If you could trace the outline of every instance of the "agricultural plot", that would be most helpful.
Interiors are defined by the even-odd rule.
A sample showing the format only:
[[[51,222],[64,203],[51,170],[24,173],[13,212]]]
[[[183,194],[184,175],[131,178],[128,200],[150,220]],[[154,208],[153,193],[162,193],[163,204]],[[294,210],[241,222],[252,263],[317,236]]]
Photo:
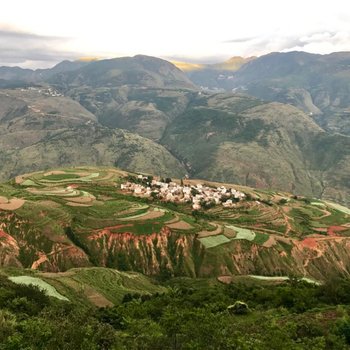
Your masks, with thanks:
[[[146,211],[140,214],[126,217],[120,218],[120,220],[125,221],[130,220],[134,221],[135,220],[145,220],[156,219],[164,216],[166,212],[165,210],[158,208],[153,208],[153,210]]]
[[[256,236],[255,232],[254,232],[249,229],[242,228],[235,226],[231,225],[227,225],[226,227],[235,231],[236,232],[236,236],[232,239],[236,240],[243,239],[243,240],[254,241],[254,240]]]
[[[120,304],[124,296],[129,293],[133,294],[137,293],[143,295],[143,294],[166,293],[168,289],[153,282],[153,280],[139,273],[133,272],[123,272],[113,269],[98,267],[90,268],[74,268],[67,271],[58,273],[40,272],[30,272],[26,270],[18,269],[1,269],[0,273],[7,275],[10,280],[15,283],[29,285],[31,284],[37,286],[41,289],[48,295],[64,301],[69,301],[80,304],[91,304],[100,307],[111,306],[114,304]],[[28,272],[28,276],[22,274]]]
[[[8,278],[13,282],[18,284],[33,285],[38,287],[42,290],[48,295],[52,297],[54,297],[58,299],[68,301],[69,299],[57,292],[57,290],[52,286],[46,282],[39,278],[28,276],[14,276]]]
[[[20,208],[24,205],[25,201],[24,199],[16,198],[12,198],[8,199],[8,198],[0,196],[0,210],[5,210],[9,211],[16,210]]]
[[[121,176],[125,176],[125,172],[114,169],[92,168],[75,168],[73,169],[65,169],[52,171],[45,173],[35,173],[17,177],[16,182],[22,185],[27,187],[32,186],[46,186],[62,184],[72,184],[70,183],[81,184],[95,182],[114,181],[118,181]]]
[[[248,277],[259,280],[264,281],[275,281],[279,282],[282,281],[286,281],[290,279],[288,276],[268,276],[252,275],[248,275]],[[311,284],[319,285],[322,283],[320,282],[310,278],[304,277],[300,279],[301,280]]]
[[[219,247],[215,254],[221,251],[228,254],[231,247],[238,244],[246,253],[255,244],[264,247],[264,252],[281,244],[286,253],[290,252],[296,240],[302,240],[310,234],[325,235],[329,239],[349,236],[349,216],[347,208],[331,204],[317,205],[311,204],[307,201],[294,199],[290,196],[287,204],[279,199],[288,197],[278,193],[270,192],[266,193],[250,191],[252,198],[235,203],[229,208],[216,205],[210,208],[193,211],[191,205],[174,201],[167,203],[155,198],[143,198],[120,192],[118,184],[126,182],[123,174],[117,170],[101,168],[76,168],[24,175],[15,184],[10,182],[0,186],[0,214],[5,226],[1,228],[5,233],[23,241],[30,251],[24,265],[30,267],[38,258],[38,252],[44,252],[54,268],[65,270],[74,261],[70,256],[78,246],[96,264],[112,261],[109,266],[113,266],[118,253],[114,247],[118,247],[126,254],[130,254],[129,246],[134,249],[132,240],[144,240],[133,236],[153,235],[142,248],[146,249],[137,268],[142,269],[141,264],[150,264],[152,245],[160,241],[156,234],[167,235],[169,244],[162,247],[164,253],[177,260],[178,243],[185,245],[186,259],[197,259],[195,249],[186,251],[196,237],[204,250]],[[98,285],[94,286],[79,274],[74,273],[74,279],[67,275],[49,281],[48,275],[42,278],[57,289],[70,299],[77,296],[71,291],[76,289],[76,294],[82,293],[93,303],[99,306],[108,306],[113,297],[98,289]],[[23,198],[24,204],[10,213],[2,210],[1,205],[7,205],[15,198]],[[107,275],[119,282],[121,277]],[[105,283],[96,276],[90,279]],[[286,239],[285,247],[281,243],[280,239]],[[156,249],[157,259],[161,254]],[[63,282],[66,289],[60,286]]]
[[[130,293],[149,294],[166,292],[166,288],[154,284],[152,280],[141,274],[134,272],[123,272],[108,268],[95,267],[91,268],[75,268],[63,273],[56,274],[50,273],[40,273],[39,275],[49,283],[55,286],[56,289],[64,291],[72,300],[77,299],[82,297],[86,298],[89,302],[98,306],[116,304],[121,302],[125,294]]]
[[[26,187],[33,186],[39,186],[37,183],[32,180],[28,179],[24,181],[20,184],[23,186],[28,186]]]
[[[350,209],[341,205],[334,203],[326,201],[324,202],[328,204],[327,205],[345,214],[350,215]]]
[[[215,247],[219,245],[225,244],[230,242],[231,240],[225,236],[221,234],[217,235],[200,238],[199,239],[201,243],[205,246],[206,249]]]

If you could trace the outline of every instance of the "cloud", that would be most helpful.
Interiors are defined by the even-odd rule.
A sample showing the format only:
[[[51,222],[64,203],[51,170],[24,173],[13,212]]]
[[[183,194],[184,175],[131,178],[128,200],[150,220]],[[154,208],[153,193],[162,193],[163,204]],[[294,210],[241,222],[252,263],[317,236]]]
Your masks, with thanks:
[[[349,50],[350,38],[350,31],[339,31],[317,30],[302,35],[298,34],[275,33],[258,37],[239,38],[221,43],[230,47],[233,52],[240,52],[245,56],[257,55],[258,56],[266,54],[270,52],[283,51],[281,52],[294,51],[304,51],[316,53],[327,53],[344,50],[344,51]]]
[[[32,33],[28,33],[11,29],[4,27],[0,27],[0,45],[1,49],[0,54],[0,65],[19,65],[23,67],[39,68],[52,66],[56,63],[65,59],[71,59],[80,56],[78,53],[66,52],[62,49],[67,42],[71,40],[70,38],[50,36],[39,35]]]
[[[224,43],[244,43],[249,42],[257,38],[255,37],[240,37],[242,38],[237,38],[229,40],[226,40],[222,42]]]

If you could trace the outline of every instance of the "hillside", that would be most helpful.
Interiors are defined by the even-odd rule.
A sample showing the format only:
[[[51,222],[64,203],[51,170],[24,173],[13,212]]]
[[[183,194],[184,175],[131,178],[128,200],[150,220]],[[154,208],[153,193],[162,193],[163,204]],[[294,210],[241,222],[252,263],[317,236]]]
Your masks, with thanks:
[[[181,177],[185,172],[183,166],[165,149],[160,145],[134,134],[118,129],[105,128],[99,124],[96,117],[77,102],[49,87],[32,88],[26,89],[8,89],[0,90],[0,99],[1,103],[0,112],[0,156],[2,167],[0,175],[0,179],[5,180],[21,173],[64,165],[89,165],[94,164],[118,166],[131,170],[153,173],[155,171],[164,175],[176,174]]]
[[[136,84],[129,80],[124,81],[125,85],[111,84],[103,80],[96,82],[90,76],[81,75],[81,69],[74,74],[65,74],[66,83],[58,82],[55,86],[97,116],[98,122],[108,127],[125,129],[151,139],[163,145],[186,166],[187,173],[192,177],[231,182],[257,187],[283,190],[301,194],[336,200],[349,205],[349,186],[346,175],[349,171],[349,138],[328,134],[315,123],[311,117],[287,105],[267,103],[252,97],[236,94],[214,94],[196,90],[170,87],[165,88],[166,84],[145,88],[142,78]],[[120,60],[115,60],[107,65],[103,61],[93,62],[96,66],[100,64],[108,76],[112,75],[111,65]],[[127,67],[134,65],[139,56],[122,60]],[[234,58],[228,65],[239,65],[246,61]],[[74,78],[70,81],[70,76],[79,76],[82,80],[81,85],[74,83]],[[151,61],[154,66],[159,65],[159,60],[147,57],[147,61]],[[95,71],[94,66],[88,65],[82,70]]]
[[[185,112],[169,124],[160,142],[186,164],[191,175],[199,178],[230,182],[261,188],[279,189],[295,193],[324,198],[330,198],[349,204],[350,193],[347,175],[350,171],[350,137],[327,134],[310,117],[294,107],[278,103],[268,103],[245,95],[219,94],[206,94],[202,93],[192,100]]]
[[[155,284],[152,280],[141,274],[133,272],[123,272],[112,269],[97,267],[90,267],[88,268],[77,268],[71,269],[65,272],[56,273],[42,272],[28,269],[10,268],[6,268],[0,269],[0,276],[8,276],[10,280],[16,283],[34,284],[43,289],[50,295],[58,299],[68,301],[77,305],[87,305],[101,307],[113,306],[122,302],[124,296],[128,294],[150,295],[156,293],[164,293],[167,289]]]
[[[155,284],[150,279],[135,273],[126,273],[104,268],[69,269],[66,273],[41,273],[18,269],[0,269],[0,311],[1,319],[0,346],[5,349],[15,348],[42,349],[113,349],[182,350],[193,348],[199,349],[252,348],[259,350],[300,349],[335,350],[347,350],[350,343],[348,335],[349,322],[349,279],[333,279],[321,285],[305,282],[295,277],[285,282],[280,280],[264,281],[249,277],[236,277],[233,283],[220,283],[212,279],[175,278]],[[107,304],[102,292],[115,299],[118,294],[128,292],[113,305]],[[70,290],[69,300],[50,285],[46,280],[66,291]]]
[[[63,62],[50,70],[32,72],[42,80],[25,88],[1,89],[0,132],[2,137],[0,143],[0,159],[4,165],[0,178],[7,179],[21,173],[60,166],[79,165],[115,165],[133,171],[142,171],[154,174],[182,176],[186,173],[193,177],[232,182],[261,188],[278,189],[304,195],[333,200],[349,205],[349,137],[325,130],[316,124],[313,117],[286,104],[265,102],[259,99],[236,93],[210,93],[197,89],[181,71],[172,64],[156,57],[139,56],[89,62]],[[225,64],[227,69],[235,69],[243,63],[237,74],[261,58],[252,60],[248,63],[239,58],[234,58]]]
[[[265,100],[276,101],[293,105],[312,115],[316,122],[321,126],[332,132],[338,132],[346,135],[350,135],[350,126],[349,109],[350,105],[349,94],[350,81],[349,72],[350,52],[338,52],[326,55],[311,54],[303,52],[289,52],[287,53],[271,53],[252,60],[243,65],[230,77],[226,74],[222,80],[217,80],[215,87],[229,90],[236,89]],[[204,80],[201,85],[205,85],[205,73],[200,77]],[[201,75],[200,70],[195,73]],[[212,80],[208,79],[208,83]]]
[[[293,196],[287,193],[257,190],[233,185],[227,185],[245,194],[245,199],[226,205],[208,205],[207,209],[193,210],[192,204],[168,203],[154,197],[134,196],[130,191],[121,189],[120,185],[130,181],[139,181],[128,174],[116,169],[83,167],[28,174],[0,186],[0,214],[1,230],[0,265],[5,266],[14,266],[54,272],[67,270],[71,268],[96,266],[115,268],[126,271],[135,271],[161,278],[172,276],[215,277],[230,275],[242,275],[287,276],[291,274],[322,280],[331,275],[347,276],[350,270],[350,261],[348,256],[350,213],[347,208],[328,202]],[[186,186],[197,186],[197,180],[185,180]],[[215,188],[219,184],[207,183]]]

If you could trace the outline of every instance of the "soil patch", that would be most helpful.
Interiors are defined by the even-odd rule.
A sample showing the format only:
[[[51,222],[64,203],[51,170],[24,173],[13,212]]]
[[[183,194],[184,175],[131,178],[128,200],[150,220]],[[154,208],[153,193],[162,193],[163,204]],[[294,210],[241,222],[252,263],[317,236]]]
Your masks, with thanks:
[[[218,279],[217,280],[222,283],[227,284],[233,283],[232,282],[233,279],[232,276],[220,276],[216,278]]]
[[[80,204],[84,204],[91,203],[94,199],[94,197],[84,196],[80,197],[75,197],[69,198],[69,202],[72,202]]]
[[[344,231],[348,229],[348,228],[341,226],[329,226],[327,230],[327,234],[330,236],[338,236],[337,233],[338,232]]]
[[[222,227],[223,226],[214,224],[216,227],[216,229],[212,231],[200,231],[198,234],[198,238],[200,238],[212,236],[221,234],[222,230]]]
[[[182,221],[174,222],[176,223],[167,224],[166,226],[173,229],[185,230],[189,230],[193,228],[190,224],[186,222],[181,220]]]
[[[306,238],[302,241],[301,242],[302,247],[306,247],[311,249],[315,249],[317,246],[317,240],[314,238],[309,237],[307,238]]]
[[[9,202],[5,203],[1,203],[0,201],[0,210],[15,210],[20,208],[24,205],[25,201],[24,199],[14,198],[11,199],[7,201]]]
[[[91,303],[98,307],[108,307],[113,306],[113,303],[111,302],[102,295],[92,288],[90,287],[84,286],[84,293],[85,295]]]
[[[276,244],[276,240],[274,236],[270,235],[267,241],[266,241],[261,245],[264,247],[270,248],[271,247],[275,245]]]
[[[8,202],[9,202],[7,198],[5,197],[0,196],[0,205],[3,204],[8,204]]]
[[[164,216],[164,212],[160,210],[153,210],[148,212],[144,215],[138,217],[132,218],[129,219],[135,221],[138,220],[146,220],[155,219]],[[122,218],[124,219],[122,220],[127,219],[129,218]]]

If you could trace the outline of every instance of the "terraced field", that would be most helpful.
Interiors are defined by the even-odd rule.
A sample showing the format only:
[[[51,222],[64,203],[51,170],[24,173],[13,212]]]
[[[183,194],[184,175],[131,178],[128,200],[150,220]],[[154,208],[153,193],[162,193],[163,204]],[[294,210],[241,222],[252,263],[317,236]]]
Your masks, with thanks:
[[[309,256],[322,257],[328,249],[324,244],[337,244],[350,237],[350,217],[348,209],[334,203],[294,196],[286,193],[257,190],[240,186],[234,187],[246,194],[247,199],[237,202],[231,209],[218,205],[206,210],[193,211],[190,204],[168,203],[152,198],[143,198],[121,190],[121,184],[130,179],[130,174],[114,168],[81,167],[28,174],[19,176],[14,180],[0,186],[0,265],[20,266],[45,271],[65,271],[74,267],[93,266],[103,266],[127,270],[139,271],[150,275],[171,274],[197,276],[210,273],[212,264],[226,264],[231,273],[247,273],[240,265],[244,266],[244,259],[230,252],[238,250],[249,256],[251,250],[267,258],[264,254],[277,254],[272,263],[286,267],[283,259],[288,259],[288,270],[305,255],[305,262],[300,269],[307,268],[310,261]],[[218,256],[214,259],[212,254],[222,254],[223,262]],[[195,180],[185,180],[188,184],[200,182]],[[204,182],[210,187],[219,184]],[[232,264],[229,259],[239,259]],[[275,269],[275,265],[269,265],[271,270]],[[55,282],[59,291],[59,283]]]

